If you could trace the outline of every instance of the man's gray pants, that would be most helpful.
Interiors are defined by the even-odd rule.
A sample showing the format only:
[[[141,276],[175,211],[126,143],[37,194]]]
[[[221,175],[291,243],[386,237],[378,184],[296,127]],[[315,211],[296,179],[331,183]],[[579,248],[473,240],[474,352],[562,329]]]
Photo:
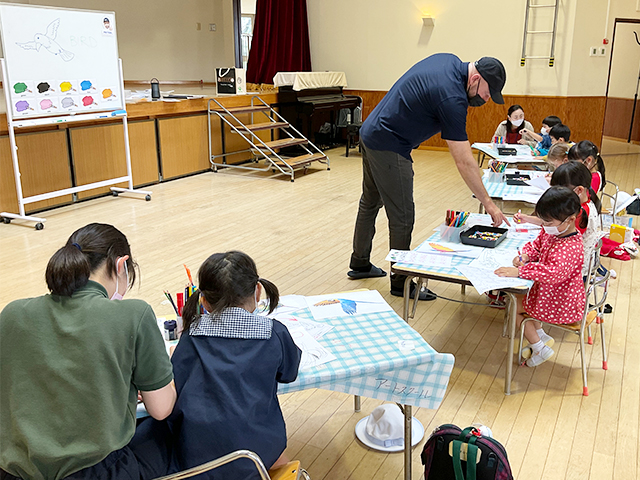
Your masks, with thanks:
[[[415,217],[415,207],[413,199],[413,161],[394,152],[369,149],[361,142],[363,169],[362,195],[360,199],[353,240],[353,251],[350,262],[350,269],[361,270],[371,266],[370,258],[377,214],[383,205],[388,219],[390,249],[409,250]],[[406,277],[397,275],[391,275],[391,289],[402,289]]]

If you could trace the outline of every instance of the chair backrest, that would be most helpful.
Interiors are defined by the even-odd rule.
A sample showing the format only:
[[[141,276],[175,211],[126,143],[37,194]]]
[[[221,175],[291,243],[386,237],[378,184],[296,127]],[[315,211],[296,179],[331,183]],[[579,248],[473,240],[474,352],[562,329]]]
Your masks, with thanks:
[[[259,473],[261,480],[270,480],[269,473],[258,455],[248,450],[239,450],[230,453],[222,457],[184,471],[154,479],[157,480],[179,480],[189,478],[211,470],[241,458],[247,458],[253,461]]]
[[[613,223],[615,224],[616,210],[618,203],[618,198],[619,188],[617,184],[608,180],[606,184],[602,189],[600,193],[600,199],[603,211],[606,207],[604,201],[605,197],[606,197],[613,201],[608,203],[612,204],[612,211],[611,211]],[[603,228],[602,217],[601,218],[601,228]]]

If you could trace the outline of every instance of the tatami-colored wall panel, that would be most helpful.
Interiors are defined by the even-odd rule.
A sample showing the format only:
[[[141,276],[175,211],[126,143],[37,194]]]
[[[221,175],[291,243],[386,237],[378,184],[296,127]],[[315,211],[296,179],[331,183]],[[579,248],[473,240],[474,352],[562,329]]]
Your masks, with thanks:
[[[510,105],[515,104],[521,105],[525,112],[525,118],[532,123],[535,129],[539,130],[542,120],[549,115],[558,115],[572,130],[571,140],[589,139],[599,146],[601,141],[604,118],[605,97],[567,97],[523,96],[505,95],[505,105],[498,105],[490,101],[484,106],[476,108],[469,108],[467,120],[467,132],[470,142],[489,142],[498,124],[506,119],[507,111]],[[367,117],[387,92],[382,91],[350,90],[345,93],[362,96],[363,100],[363,118]],[[446,143],[437,135],[423,144],[423,146],[438,147],[446,147]]]
[[[108,125],[76,128],[70,130],[71,137],[72,153],[77,185],[84,185],[127,175],[124,141],[123,127],[121,123]],[[79,199],[95,196],[109,191],[111,186],[127,187],[127,182],[78,193]]]
[[[208,156],[207,115],[195,115],[190,116],[166,119],[160,119],[158,122],[163,178],[168,179],[206,170],[210,168]]]
[[[58,130],[55,131],[16,135],[16,142],[18,147],[22,189],[24,198],[31,196],[71,187],[71,180],[66,135],[66,131]],[[0,211],[6,211],[12,213],[18,213],[18,205],[10,147],[9,136],[2,136],[0,140]],[[44,208],[63,204],[71,201],[71,195],[66,195],[25,205],[26,212],[36,211]]]
[[[159,182],[159,171],[156,138],[155,120],[146,121],[130,122],[129,125],[130,150],[133,180],[134,186],[142,185]]]

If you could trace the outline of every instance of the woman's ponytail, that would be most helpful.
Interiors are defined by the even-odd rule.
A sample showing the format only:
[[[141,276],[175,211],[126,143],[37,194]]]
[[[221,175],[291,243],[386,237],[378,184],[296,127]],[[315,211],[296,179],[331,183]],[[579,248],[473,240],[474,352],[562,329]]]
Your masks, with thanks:
[[[261,283],[264,288],[267,297],[269,302],[269,315],[278,307],[279,299],[279,292],[276,286],[271,282],[263,278],[259,278],[259,283]]]
[[[88,257],[81,252],[81,248],[76,244],[69,242],[52,256],[47,265],[45,276],[47,285],[52,294],[63,296],[70,296],[78,289],[86,285],[89,279],[91,272],[91,266]]]

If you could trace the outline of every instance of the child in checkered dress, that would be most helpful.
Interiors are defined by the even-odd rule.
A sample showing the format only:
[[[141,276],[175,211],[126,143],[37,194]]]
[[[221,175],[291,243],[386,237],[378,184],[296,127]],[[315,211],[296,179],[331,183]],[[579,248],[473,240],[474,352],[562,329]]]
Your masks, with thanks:
[[[288,462],[283,456],[287,441],[285,424],[276,394],[278,383],[288,383],[296,380],[301,356],[286,327],[276,320],[255,314],[263,289],[269,300],[269,314],[278,306],[279,295],[276,286],[259,276],[254,261],[243,252],[231,251],[212,255],[201,266],[198,273],[198,291],[190,297],[183,311],[184,330],[179,343],[172,357],[178,399],[168,423],[175,442],[171,471],[179,471],[199,465],[240,449],[247,449],[258,454],[267,468]],[[259,478],[253,461],[240,459],[198,477],[220,480]],[[200,316],[200,302],[208,313]]]

